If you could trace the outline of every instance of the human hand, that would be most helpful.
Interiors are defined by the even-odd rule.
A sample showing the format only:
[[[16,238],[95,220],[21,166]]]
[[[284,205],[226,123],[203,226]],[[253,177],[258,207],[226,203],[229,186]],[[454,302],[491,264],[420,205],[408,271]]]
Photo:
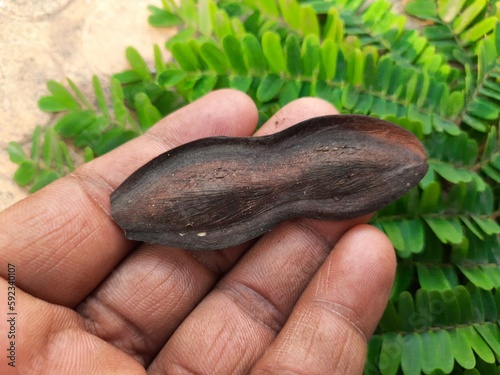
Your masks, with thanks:
[[[256,241],[220,251],[191,251],[128,241],[110,216],[109,194],[133,171],[157,155],[173,147],[198,138],[215,135],[244,136],[252,134],[257,121],[257,111],[250,99],[240,92],[221,90],[212,93],[162,120],[146,134],[91,162],[6,210],[0,214],[0,299],[0,319],[4,325],[7,315],[7,264],[15,264],[17,325],[16,330],[16,368],[19,374],[175,374],[179,373],[220,374],[256,373],[353,374],[362,373],[366,352],[366,344],[385,308],[395,272],[395,255],[389,240],[378,230],[365,224],[369,217],[339,222],[298,219],[283,223]],[[286,105],[258,131],[258,135],[269,134],[311,117],[336,113],[329,104],[319,99],[305,98]],[[10,346],[7,336],[2,334],[0,344],[2,352]],[[2,355],[0,368],[12,370]]]

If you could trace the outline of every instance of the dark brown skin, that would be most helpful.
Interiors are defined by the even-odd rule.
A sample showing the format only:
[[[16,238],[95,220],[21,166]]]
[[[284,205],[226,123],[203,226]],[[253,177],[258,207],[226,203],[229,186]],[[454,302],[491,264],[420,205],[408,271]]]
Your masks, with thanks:
[[[16,333],[17,362],[15,369],[0,360],[0,374],[75,375],[104,374],[108,375],[213,374],[362,374],[369,340],[375,330],[389,299],[396,269],[396,255],[389,240],[380,230],[366,224],[368,216],[345,221],[326,221],[301,218],[282,223],[253,244],[248,243],[219,251],[191,251],[129,241],[111,217],[109,195],[135,170],[155,157],[180,145],[204,137],[224,135],[234,137],[252,136],[257,125],[258,112],[252,99],[241,92],[232,90],[216,90],[166,117],[141,136],[88,163],[0,213],[0,265],[0,291],[7,297],[8,263],[16,267],[16,306],[19,318]],[[253,135],[273,134],[307,118],[337,113],[329,103],[317,98],[302,98],[285,105]],[[10,348],[8,335],[0,334],[0,348]],[[6,298],[0,305],[0,316],[7,316],[8,307]]]
[[[381,120],[365,116],[349,115],[336,115],[311,118],[274,135],[245,138],[213,137],[198,140],[181,146],[159,156],[137,170],[111,195],[112,216],[130,239],[198,250],[220,249],[239,244],[261,235],[287,219],[298,217],[333,220],[344,220],[361,216],[379,209],[402,196],[419,182],[427,170],[426,155],[422,145],[414,135],[402,128]]]

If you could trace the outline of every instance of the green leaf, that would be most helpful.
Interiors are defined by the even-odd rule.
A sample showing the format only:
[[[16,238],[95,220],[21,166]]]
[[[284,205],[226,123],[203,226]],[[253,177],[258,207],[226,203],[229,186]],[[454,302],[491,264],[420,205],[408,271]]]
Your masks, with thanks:
[[[195,84],[192,91],[190,92],[189,99],[191,102],[207,94],[213,89],[217,82],[217,76],[206,75],[201,77]]]
[[[46,170],[37,175],[30,189],[30,193],[33,193],[37,191],[51,183],[61,177],[62,176],[55,171],[51,170]]]
[[[61,103],[56,99],[52,96],[45,96],[40,98],[38,102],[38,106],[42,111],[47,112],[58,112],[63,111],[68,109],[66,105]]]
[[[393,303],[389,301],[383,314],[379,324],[383,331],[389,332],[400,331],[401,329],[401,325],[398,313],[397,313]]]
[[[156,74],[159,74],[167,69],[165,62],[163,58],[162,53],[160,47],[156,44],[154,44],[154,57],[156,72]]]
[[[348,64],[351,67],[348,70],[348,76],[347,78],[349,82],[355,85],[362,85],[364,80],[364,67],[365,57],[361,50],[355,49],[350,56]],[[395,77],[392,79],[395,80]]]
[[[401,359],[401,336],[393,333],[388,333],[383,335],[383,339],[382,343],[379,364],[379,366],[382,375],[393,375],[397,374]]]
[[[463,234],[462,228],[458,219],[454,219],[448,220],[443,218],[435,217],[437,218],[424,216],[424,219],[437,237],[438,237],[441,242],[446,243],[455,244],[459,244],[462,242]]]
[[[301,13],[300,8],[298,1],[294,0],[278,0],[279,5],[284,19],[291,27],[291,28],[295,30],[300,29],[301,24],[300,13]]]
[[[320,35],[320,28],[316,13],[312,7],[308,5],[302,5],[300,8],[299,18],[300,20],[300,28],[302,32],[305,37],[312,35],[319,39]]]
[[[500,169],[500,153],[499,155],[498,153],[492,156],[490,161],[491,165],[498,169]]]
[[[179,9],[181,18],[187,21],[188,22],[195,23],[195,25],[198,21],[197,12],[197,8],[196,10],[197,5],[194,0],[181,0],[181,3]]]
[[[372,96],[368,94],[361,94],[354,108],[353,109],[353,113],[357,114],[366,115],[367,115],[372,107],[373,101],[373,96]]]
[[[84,161],[87,162],[91,161],[93,160],[95,156],[93,151],[90,147],[86,146],[84,150]]]
[[[283,106],[300,97],[301,85],[300,81],[295,80],[293,81],[287,81],[283,86],[281,91],[280,96],[279,102],[281,106]]]
[[[86,151],[85,159],[89,158],[89,160],[92,160],[94,154],[97,155],[102,155],[112,150],[134,138],[137,137],[137,133],[127,130],[120,128],[116,127],[104,133],[94,147],[90,151]]]
[[[182,24],[182,19],[178,16],[172,13],[154,6],[148,6],[148,8],[152,14],[148,17],[148,21],[151,26],[158,27],[170,27],[177,26]]]
[[[445,305],[446,315],[446,320],[445,325],[447,326],[455,324],[460,323],[460,307],[459,307],[456,295],[453,289],[449,289],[441,292],[441,299]],[[458,281],[453,284],[458,284]]]
[[[142,79],[140,75],[136,72],[133,70],[129,70],[119,73],[113,74],[112,78],[125,85],[128,84],[140,82]]]
[[[68,114],[63,117],[55,124],[54,129],[59,134],[64,137],[73,137],[80,133],[86,128],[96,121],[96,116],[94,112],[89,110],[81,110],[68,113]]]
[[[484,239],[483,235],[471,221],[468,217],[462,216],[460,216],[460,219],[472,233],[480,239],[482,240]]]
[[[321,60],[321,77],[324,77],[325,80],[330,81],[334,79],[336,75],[337,60],[338,52],[338,45],[331,40],[327,40],[320,46]]]
[[[200,54],[203,59],[208,66],[218,74],[222,75],[226,74],[229,67],[229,63],[224,53],[214,44],[210,42],[206,42],[200,46]]]
[[[422,195],[419,204],[419,209],[418,209],[420,213],[430,213],[435,212],[441,209],[442,204],[441,199],[441,188],[439,184],[435,182],[430,182],[423,190]]]
[[[495,27],[497,21],[497,17],[489,17],[479,22],[460,35],[460,39],[463,41],[464,45],[477,41],[481,38],[490,33]]]
[[[475,328],[490,347],[498,355],[500,355],[500,329],[497,324],[486,323],[488,324],[475,325]]]
[[[414,333],[403,336],[403,342],[401,358],[401,369],[405,375],[420,375],[422,363],[426,359],[422,357],[423,347],[422,349],[421,335],[416,332]]]
[[[25,186],[33,181],[36,175],[37,170],[35,162],[27,160],[22,162],[16,171],[14,175],[14,179],[17,184],[21,186]]]
[[[173,36],[169,38],[165,44],[166,48],[171,51],[173,45],[177,44],[178,43],[186,43],[190,40],[196,36],[197,30],[193,28],[188,27],[179,31]]]
[[[468,103],[467,109],[468,113],[476,117],[481,118],[487,120],[496,120],[499,115],[499,108],[496,106],[480,98]]]
[[[364,375],[376,375],[380,374],[379,367],[380,352],[382,343],[382,336],[374,335],[368,342],[367,349],[367,353],[364,370]]]
[[[452,118],[458,116],[463,108],[464,106],[464,95],[462,91],[452,91],[448,97],[447,102],[447,109],[446,116],[448,116]]]
[[[305,76],[310,77],[316,75],[320,64],[320,50],[319,39],[315,35],[311,34],[306,36],[302,44],[301,58],[303,63],[302,66],[303,67],[302,71]]]
[[[500,234],[500,227],[497,223],[497,222],[490,218],[481,218],[477,216],[472,216],[472,218],[476,224],[480,227],[482,231],[488,235],[499,234]]]
[[[142,80],[149,81],[153,79],[150,70],[147,65],[145,61],[142,57],[137,50],[132,47],[128,47],[126,50],[126,57],[133,70],[140,76]]]
[[[278,17],[281,15],[280,14],[276,5],[275,1],[261,1],[255,3],[262,9],[263,13],[270,15],[274,17]]]
[[[29,159],[19,143],[15,142],[9,142],[7,147],[7,151],[9,155],[10,160],[16,164],[20,164],[25,161]]]
[[[461,272],[465,275],[470,282],[479,287],[488,290],[490,290],[494,287],[490,279],[483,271],[480,266],[476,265],[465,265],[457,264],[457,268],[459,268]]]
[[[448,331],[443,329],[444,330],[436,330],[434,333],[434,339],[436,351],[436,368],[446,374],[452,373],[454,362],[451,345],[452,347],[451,339],[449,335]]]
[[[31,153],[30,155],[32,160],[37,161],[40,159],[40,143],[41,133],[42,131],[41,126],[37,125],[35,128],[32,136]]]
[[[77,98],[83,105],[86,109],[90,109],[93,108],[93,107],[87,99],[83,93],[73,81],[69,78],[67,78],[67,81],[69,85],[75,94]]]
[[[401,330],[408,332],[412,332],[414,328],[412,322],[413,324],[413,319],[415,315],[414,301],[412,296],[409,292],[405,291],[399,295],[397,304],[398,306],[399,319],[401,324]]]
[[[72,172],[74,169],[74,164],[68,149],[66,145],[63,141],[59,141],[58,140],[55,155],[61,154],[63,156],[64,160],[69,171]]]
[[[358,101],[360,96],[360,92],[352,85],[347,85],[344,89],[342,93],[342,103],[344,107],[348,110],[353,110],[355,107]]]
[[[234,36],[235,34],[233,31],[231,20],[226,12],[219,9],[214,11],[211,15],[212,21],[211,19],[211,23],[218,26],[213,30],[216,36],[218,40],[223,39],[228,36]]]
[[[442,269],[438,266],[427,265],[422,263],[417,263],[416,266],[419,281],[422,288],[429,290],[444,290],[451,289],[451,286],[444,273]]]
[[[453,136],[458,136],[461,132],[459,128],[454,123],[436,115],[432,116],[434,128],[438,131],[442,131],[443,130],[447,133]]]
[[[230,78],[229,87],[243,92],[247,92],[250,88],[251,84],[252,86],[253,79],[252,77],[244,76],[235,76]]]
[[[157,79],[157,83],[162,86],[166,88],[168,88],[176,85],[187,77],[187,73],[185,71],[177,69],[168,69],[170,70],[166,70],[158,75]]]
[[[344,36],[344,25],[338,10],[334,7],[330,7],[327,12],[327,19],[324,25],[323,34],[323,40],[328,40],[329,39],[337,43],[342,43]]]
[[[151,102],[148,96],[144,93],[139,93],[134,96],[134,100],[137,112],[137,116],[142,130],[144,131],[148,129],[159,121],[163,117],[159,111]]]
[[[450,23],[460,12],[466,1],[467,0],[438,0],[438,14],[441,19],[446,23]]]
[[[262,50],[267,62],[267,64],[271,73],[279,74],[286,71],[286,66],[282,48],[281,43],[281,39],[278,33],[274,31],[268,31],[263,34],[262,39]]]
[[[115,119],[120,126],[125,126],[129,114],[124,102],[124,94],[119,80],[112,78],[111,85],[111,92],[112,96],[113,108]]]
[[[43,97],[39,100],[38,105],[41,110],[48,112],[57,112],[67,110],[76,110],[80,109],[80,105],[73,97],[67,89],[59,83],[50,79],[47,83],[47,87],[49,91],[53,95]]]
[[[93,86],[98,105],[101,112],[107,119],[110,119],[110,116],[103,90],[99,79],[95,74],[92,78]]]
[[[287,37],[285,44],[285,48],[287,65],[287,69],[290,75],[295,76],[299,75],[301,72],[301,56],[299,41],[298,37],[292,34]]]
[[[402,231],[400,226],[401,226],[399,222],[388,221],[384,221],[380,223],[384,229],[385,234],[386,233],[395,249],[399,251],[401,257],[406,258],[410,256],[410,252],[406,250],[404,235]]]
[[[270,74],[265,77],[261,81],[257,90],[256,96],[259,101],[264,102],[269,101],[274,98],[279,94],[284,83],[283,79],[279,76],[274,74]]]
[[[171,51],[174,58],[181,67],[184,70],[188,72],[194,72],[199,70],[200,66],[197,55],[195,53],[188,43],[182,43],[178,42],[171,46]]]
[[[471,369],[475,367],[476,363],[475,357],[471,347],[468,342],[462,328],[449,330],[449,333],[452,344],[451,348],[453,356],[459,365],[466,369]]]
[[[375,90],[382,93],[386,93],[388,89],[391,78],[391,74],[393,66],[393,63],[390,57],[385,56],[380,59],[378,66],[376,74],[377,78],[375,85]]]
[[[452,22],[453,29],[454,34],[460,34],[468,27],[484,8],[487,4],[486,0],[474,0],[471,5],[461,12],[456,19]]]
[[[472,181],[472,177],[468,170],[455,168],[450,165],[446,163],[438,162],[432,162],[433,169],[442,177],[448,181],[456,184],[462,182],[468,182]]]
[[[238,75],[242,75],[243,76],[247,74],[247,70],[245,62],[243,56],[243,51],[241,45],[237,39],[231,35],[227,35],[223,40],[223,47],[230,64]]]
[[[54,147],[54,159],[55,169],[60,172],[63,173],[65,172],[64,158],[63,151],[63,147],[59,147],[60,143],[61,144],[65,146],[65,143],[62,141],[57,141],[56,145]]]
[[[257,74],[264,74],[267,68],[267,63],[260,44],[256,37],[251,34],[246,34],[242,39],[241,44],[244,58],[246,62],[246,66],[252,71]]]
[[[438,10],[436,5],[436,1],[428,0],[415,0],[417,1],[412,1],[408,3],[405,10],[409,14],[416,17],[424,19],[429,19],[433,20],[436,18]]]
[[[488,177],[492,179],[496,182],[500,183],[500,171],[499,171],[492,167],[488,165],[484,165],[481,169]]]
[[[408,289],[413,283],[415,275],[414,269],[413,265],[408,262],[402,260],[398,262],[398,266],[396,270],[396,274],[393,285],[390,298],[391,300],[395,300],[395,298]]]
[[[466,115],[464,115],[462,119],[464,123],[465,123],[474,129],[480,132],[486,132],[489,130],[486,124],[482,121],[472,116]]]
[[[485,342],[476,330],[471,326],[462,328],[465,338],[472,348],[481,359],[488,363],[495,363],[495,357],[489,346]]]
[[[49,91],[52,95],[54,99],[62,105],[68,110],[76,110],[80,109],[80,105],[73,97],[69,91],[64,88],[61,84],[50,79],[47,83],[47,87]]]
[[[54,156],[54,149],[56,145],[55,133],[53,129],[50,127],[45,130],[44,137],[44,141],[42,149],[42,153],[44,162],[46,166],[50,166],[53,160]]]

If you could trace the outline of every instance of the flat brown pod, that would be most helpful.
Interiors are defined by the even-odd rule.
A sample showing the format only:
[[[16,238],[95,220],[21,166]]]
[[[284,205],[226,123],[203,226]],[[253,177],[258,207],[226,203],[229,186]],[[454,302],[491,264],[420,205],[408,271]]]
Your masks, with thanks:
[[[284,220],[299,217],[333,220],[349,219],[376,211],[402,196],[418,183],[427,171],[426,154],[422,145],[414,135],[402,128],[382,120],[359,115],[334,115],[309,119],[275,134],[261,137],[213,137],[196,140],[173,149],[155,158],[132,174],[111,195],[112,217],[126,233],[128,239],[198,250],[219,249],[242,243],[265,233]]]

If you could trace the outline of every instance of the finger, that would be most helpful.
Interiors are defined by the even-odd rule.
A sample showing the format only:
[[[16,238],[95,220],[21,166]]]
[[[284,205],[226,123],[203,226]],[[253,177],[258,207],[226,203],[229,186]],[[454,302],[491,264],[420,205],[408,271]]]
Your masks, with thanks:
[[[133,246],[132,242],[125,240],[122,230],[116,226],[109,215],[109,194],[129,175],[137,168],[154,157],[172,147],[194,139],[211,135],[250,135],[256,126],[257,114],[254,103],[245,95],[233,90],[220,90],[212,93],[167,117],[146,134],[78,169],[71,175],[57,181],[0,214],[0,263],[4,264],[8,261],[17,265],[19,286],[29,293],[51,302],[73,306],[97,286]],[[0,275],[5,276],[3,268]]]
[[[255,361],[280,328],[298,297],[331,248],[329,241],[336,241],[349,227],[367,219],[363,218],[348,222],[329,223],[327,239],[315,230],[309,222],[298,220],[282,224],[263,237],[219,285],[216,291],[210,294],[196,309],[178,329],[149,369],[151,373],[178,371],[181,367],[188,371],[206,373],[236,373]],[[335,113],[334,107],[321,100],[308,98],[294,102],[280,111],[261,128],[260,135],[280,130],[297,122],[310,117]],[[241,352],[241,345],[244,341],[245,349]]]
[[[24,292],[20,288],[16,288],[15,315],[7,315],[7,304],[0,303],[0,315],[5,318],[0,321],[0,346],[7,355],[3,355],[0,364],[0,373],[5,375],[12,374],[104,374],[137,375],[146,373],[143,367],[131,357],[109,344],[87,332],[83,319],[71,309],[51,304],[37,299]],[[7,281],[0,278],[0,291],[6,291],[1,295],[7,295]],[[9,329],[3,329],[5,325],[9,325]],[[10,331],[11,337],[6,333]]]
[[[389,297],[396,267],[395,255],[391,244],[387,237],[373,227],[363,225],[354,228],[341,239],[302,295],[286,324],[264,355],[254,366],[252,373],[358,374],[362,373],[365,360],[367,343],[383,313]]]
[[[332,106],[329,102],[316,98],[305,97],[292,102],[294,104],[285,106],[277,112],[253,135],[258,136],[262,136],[272,134],[280,131],[300,122],[311,118],[317,116],[338,114],[337,109]]]

